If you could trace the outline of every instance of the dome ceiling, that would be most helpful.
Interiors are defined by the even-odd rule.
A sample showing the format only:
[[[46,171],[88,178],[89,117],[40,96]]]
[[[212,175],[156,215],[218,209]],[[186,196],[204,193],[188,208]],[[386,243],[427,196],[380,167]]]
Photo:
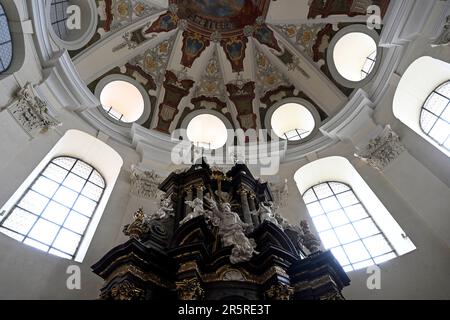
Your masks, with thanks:
[[[181,0],[97,0],[99,16],[98,32],[86,47],[71,54],[81,76],[93,92],[100,81],[106,77],[116,74],[129,77],[143,85],[152,102],[150,117],[142,125],[147,128],[169,133],[179,127],[188,114],[196,110],[207,109],[218,112],[225,116],[235,128],[252,129],[264,129],[264,119],[268,109],[279,100],[288,97],[298,97],[312,104],[322,120],[334,115],[345,105],[352,90],[336,82],[331,75],[327,62],[327,49],[333,37],[339,30],[352,24],[365,24],[367,6],[373,4],[380,5],[384,15],[390,0],[352,0],[348,1],[320,0],[201,0],[197,1]]]

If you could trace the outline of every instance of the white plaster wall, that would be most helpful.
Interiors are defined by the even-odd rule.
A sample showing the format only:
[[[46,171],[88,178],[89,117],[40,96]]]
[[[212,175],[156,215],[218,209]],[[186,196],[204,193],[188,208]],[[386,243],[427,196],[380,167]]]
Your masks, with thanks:
[[[366,286],[367,275],[364,270],[348,273],[353,283],[343,293],[349,299],[450,299],[450,251],[440,232],[431,226],[425,213],[436,217],[433,223],[448,228],[450,219],[448,218],[450,177],[448,158],[394,118],[392,112],[392,99],[397,82],[393,76],[388,92],[377,107],[375,115],[377,123],[392,123],[394,129],[400,134],[412,157],[418,161],[413,165],[420,168],[420,175],[413,170],[402,170],[393,166],[388,178],[353,157],[354,149],[351,144],[341,142],[321,153],[309,157],[342,156],[347,157],[404,230],[418,249],[382,265],[382,290],[369,291]],[[125,159],[123,168],[83,263],[79,264],[82,271],[82,290],[69,291],[66,287],[66,270],[73,262],[43,253],[0,234],[0,299],[96,299],[102,280],[90,271],[90,266],[97,261],[109,250],[126,239],[121,233],[123,225],[129,222],[132,214],[142,204],[129,195],[129,167],[143,161],[148,167],[163,168],[168,165],[144,160],[132,149],[103,135],[99,136]],[[96,136],[98,131],[86,124],[77,114],[66,111],[57,105],[52,105],[64,125],[59,129],[29,140],[22,130],[5,111],[0,113],[0,205],[4,204],[64,133],[68,129],[78,129]],[[28,82],[39,83],[43,78],[31,33],[25,34],[26,54],[24,66],[16,74],[0,79],[0,107],[6,106],[17,89]],[[288,179],[289,197],[287,206],[281,212],[293,223],[303,218],[311,221],[293,178],[296,171],[309,160],[305,159],[283,166],[279,180]],[[426,40],[419,39],[410,45],[397,72],[401,76],[409,63],[424,54],[443,59],[449,59],[448,49],[425,49]],[[25,0],[13,0],[19,5],[22,21],[29,20]],[[401,180],[405,173],[423,185],[411,186]],[[430,185],[441,190],[436,193],[427,192]],[[389,179],[395,176],[398,183],[394,184]],[[155,204],[142,203],[149,207]]]

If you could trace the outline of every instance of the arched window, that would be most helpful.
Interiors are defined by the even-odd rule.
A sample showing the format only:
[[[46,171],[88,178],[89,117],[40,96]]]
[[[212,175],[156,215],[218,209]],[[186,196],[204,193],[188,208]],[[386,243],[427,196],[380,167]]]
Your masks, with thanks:
[[[416,248],[397,222],[353,166],[345,157],[326,157],[312,162],[300,168],[295,175],[295,180],[306,205],[309,214],[326,250],[330,250],[346,271],[361,269],[375,264],[379,264],[412,251]]]
[[[449,105],[450,99],[450,63],[427,56],[424,56],[413,62],[404,73],[398,85],[393,102],[393,112],[395,117],[408,127],[443,153],[450,157],[450,125],[449,121],[450,117],[450,109]]]
[[[52,254],[73,259],[77,253],[78,248],[106,187],[102,175],[90,165],[78,159],[67,157],[58,157],[50,162],[19,200],[0,225],[0,231],[23,243]]]
[[[0,74],[6,71],[10,66],[12,61],[13,55],[13,48],[11,35],[9,27],[9,23],[6,14],[2,5],[0,3]]]
[[[450,81],[447,81],[434,90],[427,99],[422,108],[420,119],[420,125],[422,130],[432,139],[441,146],[450,152]]]
[[[34,169],[0,209],[0,238],[5,234],[10,237],[48,253],[80,262],[85,258],[93,238],[117,181],[123,162],[121,156],[112,148],[98,139],[86,133],[76,130],[69,130],[64,135]]]
[[[325,182],[317,185],[311,188],[304,193],[303,198],[324,246],[326,250],[331,250],[334,255],[346,271],[351,271],[386,261],[396,257],[394,250],[376,224],[354,192],[348,185],[338,182]]]

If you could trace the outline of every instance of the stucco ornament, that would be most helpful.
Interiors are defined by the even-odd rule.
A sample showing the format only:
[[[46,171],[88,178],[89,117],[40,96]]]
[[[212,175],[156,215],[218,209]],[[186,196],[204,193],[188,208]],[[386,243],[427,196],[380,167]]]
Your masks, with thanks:
[[[245,228],[251,227],[242,221],[237,213],[232,211],[230,203],[222,203],[219,207],[213,199],[206,197],[205,198],[212,210],[212,213],[217,217],[216,224],[219,230],[219,234],[221,238],[222,244],[225,247],[232,246],[232,252],[230,256],[230,263],[235,264],[248,261],[252,258],[253,254],[258,254],[255,250],[256,244],[254,240],[247,237],[244,232]]]
[[[289,193],[288,186],[288,181],[286,178],[283,182],[277,183],[271,183],[269,184],[274,198],[273,205],[276,211],[277,210],[286,207],[287,205]]]
[[[31,84],[27,84],[26,86],[20,89],[11,105],[7,108],[12,115],[27,133],[32,134],[36,132],[44,133],[51,129],[56,128],[62,124],[55,118],[49,114],[47,102],[45,102],[36,95],[34,88]]]
[[[406,150],[403,144],[401,143],[400,138],[391,128],[388,124],[381,133],[375,138],[371,140],[365,149],[355,153],[355,156],[361,159],[376,169],[382,171],[402,153]]]
[[[159,191],[158,187],[161,181],[161,177],[153,171],[146,171],[139,168],[135,166],[131,166],[131,173],[130,177],[131,183],[131,193],[143,198],[152,199],[157,199],[161,195],[161,191]]]

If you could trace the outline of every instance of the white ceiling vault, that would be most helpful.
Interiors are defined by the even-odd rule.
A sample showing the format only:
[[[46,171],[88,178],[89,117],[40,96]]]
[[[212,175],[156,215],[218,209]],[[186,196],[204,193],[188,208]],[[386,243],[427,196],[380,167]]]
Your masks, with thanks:
[[[198,1],[176,0],[97,0],[99,18],[97,33],[83,49],[70,53],[80,76],[93,92],[101,79],[114,74],[125,75],[138,82],[144,87],[152,102],[152,111],[142,127],[168,134],[180,126],[189,113],[204,109],[209,109],[222,113],[235,128],[260,129],[265,127],[265,115],[270,107],[284,98],[299,97],[309,102],[315,107],[323,121],[337,114],[346,104],[354,88],[347,88],[333,80],[327,62],[327,49],[333,37],[339,30],[352,24],[366,24],[367,6],[374,4],[379,5],[384,15],[390,0],[357,0],[349,1],[327,0],[204,0]]]

